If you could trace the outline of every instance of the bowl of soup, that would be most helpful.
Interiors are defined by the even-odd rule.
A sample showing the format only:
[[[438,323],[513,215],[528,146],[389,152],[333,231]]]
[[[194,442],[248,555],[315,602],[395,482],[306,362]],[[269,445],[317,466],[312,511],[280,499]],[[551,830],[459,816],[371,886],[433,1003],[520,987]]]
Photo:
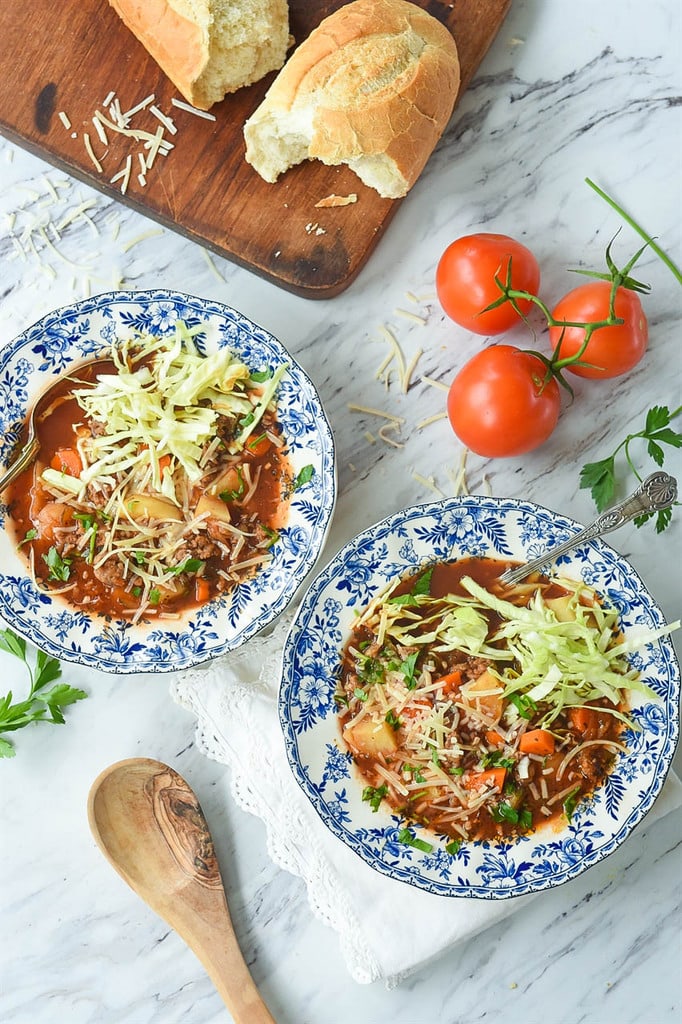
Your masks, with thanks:
[[[9,467],[26,441],[32,411],[38,450],[26,469],[4,489],[0,511],[0,613],[15,630],[53,656],[115,672],[171,671],[194,665],[236,648],[274,620],[287,606],[319,555],[334,509],[336,490],[334,439],[316,390],[307,374],[276,338],[229,306],[169,290],[104,293],[49,314],[0,351],[0,378],[6,398],[0,469]]]
[[[408,508],[354,537],[316,578],[297,611],[285,646],[279,710],[291,770],[328,829],[376,871],[438,895],[499,899],[539,891],[571,879],[615,850],[646,815],[664,784],[679,735],[679,667],[664,616],[631,564],[600,540],[584,544],[547,569],[510,588],[499,579],[506,568],[532,558],[581,529],[574,521],[528,501],[471,495]]]

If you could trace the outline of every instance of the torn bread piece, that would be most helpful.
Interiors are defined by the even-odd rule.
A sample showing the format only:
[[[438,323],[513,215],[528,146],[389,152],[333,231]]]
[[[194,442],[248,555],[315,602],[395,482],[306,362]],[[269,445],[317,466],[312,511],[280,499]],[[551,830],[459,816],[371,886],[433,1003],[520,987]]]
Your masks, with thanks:
[[[230,93],[259,80],[268,73],[283,67],[289,42],[289,14],[287,0],[109,0],[110,4],[190,104],[201,110],[207,110]]]
[[[354,0],[325,19],[292,55],[271,86],[262,103],[245,123],[246,159],[264,180],[272,183],[289,168],[307,159],[317,159],[328,165],[347,164],[367,186],[374,188],[385,199],[405,196],[419,176],[450,118],[459,87],[459,63],[455,41],[446,26],[409,0]]]

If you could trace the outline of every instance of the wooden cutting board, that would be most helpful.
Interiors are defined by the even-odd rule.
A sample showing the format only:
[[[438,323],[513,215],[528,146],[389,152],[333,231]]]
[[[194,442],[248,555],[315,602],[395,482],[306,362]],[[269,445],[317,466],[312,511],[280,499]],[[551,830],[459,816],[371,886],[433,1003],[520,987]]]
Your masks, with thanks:
[[[274,75],[229,97],[212,109],[216,121],[205,121],[170,104],[180,94],[104,0],[0,0],[0,30],[5,58],[0,83],[0,133],[81,180],[216,252],[301,296],[327,298],[339,294],[354,280],[403,200],[384,200],[346,168],[332,168],[310,161],[287,172],[276,184],[266,184],[244,160],[243,124],[260,102]],[[108,115],[103,103],[112,89],[125,112],[153,93],[156,107],[174,120],[178,133],[165,135],[175,146],[166,156],[156,158],[143,186],[138,180],[140,142],[109,133],[107,149],[91,123],[96,108]],[[478,67],[511,5],[511,0],[420,0],[420,5],[447,24],[457,41],[461,64],[461,96]],[[290,28],[297,43],[342,2],[290,0]],[[356,192],[357,203],[334,209],[315,209],[315,202],[329,194],[346,195]],[[131,126],[155,133],[160,123],[147,107],[134,116]],[[132,154],[132,171],[125,195],[112,179]],[[84,147],[86,132],[103,172],[98,171]],[[65,127],[60,112],[67,116],[72,128]]]

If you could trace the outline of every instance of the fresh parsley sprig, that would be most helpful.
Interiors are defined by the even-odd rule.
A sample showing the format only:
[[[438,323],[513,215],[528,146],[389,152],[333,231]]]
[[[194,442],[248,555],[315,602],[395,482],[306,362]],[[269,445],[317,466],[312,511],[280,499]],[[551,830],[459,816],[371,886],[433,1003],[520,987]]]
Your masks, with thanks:
[[[631,445],[636,441],[645,441],[647,454],[661,468],[665,459],[665,445],[675,448],[682,448],[682,434],[674,430],[669,424],[682,412],[682,405],[670,413],[668,406],[654,406],[648,411],[643,429],[629,434],[620,442],[611,455],[595,462],[584,464],[580,474],[580,488],[589,489],[598,511],[602,511],[610,505],[615,494],[617,479],[617,456],[622,451],[629,468],[641,482],[642,477],[636,466],[631,454]],[[654,515],[656,532],[661,533],[670,523],[672,516],[672,506],[656,513],[647,513],[634,520],[638,528]]]
[[[59,661],[37,649],[33,667],[29,664],[25,641],[9,629],[0,629],[0,649],[18,658],[25,666],[29,676],[30,684],[28,696],[23,700],[15,701],[11,691],[0,699],[0,734],[14,731],[36,722],[44,721],[54,724],[64,724],[63,708],[88,696],[84,691],[59,682],[62,670]],[[12,742],[0,735],[0,757],[11,758],[16,752]]]

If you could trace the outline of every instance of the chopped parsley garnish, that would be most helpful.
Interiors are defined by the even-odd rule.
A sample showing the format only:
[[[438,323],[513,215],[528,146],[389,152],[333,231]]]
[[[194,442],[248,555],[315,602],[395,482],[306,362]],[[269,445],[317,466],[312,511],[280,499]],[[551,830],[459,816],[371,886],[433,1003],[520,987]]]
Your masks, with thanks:
[[[388,598],[386,603],[401,606],[416,606],[418,602],[413,594],[402,594],[400,595]]]
[[[279,541],[280,535],[278,531],[272,529],[264,524],[260,524],[261,528],[268,538],[268,544],[266,545],[269,550],[272,546]]]
[[[357,672],[360,679],[370,685],[379,684],[383,684],[385,680],[384,666],[380,660],[369,656],[366,656],[359,661],[357,665]]]
[[[68,581],[71,570],[72,558],[62,558],[55,546],[52,546],[43,558],[49,570],[48,579],[63,582]]]
[[[569,823],[571,822],[574,811],[577,804],[580,792],[580,787],[576,787],[565,799],[563,802],[563,811]]]
[[[416,689],[417,684],[417,680],[415,676],[416,663],[418,655],[418,651],[408,655],[408,656],[400,665],[400,670],[403,674],[406,686],[408,690]]]
[[[431,583],[434,567],[432,566],[419,576],[412,589],[412,595],[429,595],[430,593]]]
[[[418,766],[416,766],[409,764],[405,764],[403,767],[403,771],[410,774],[413,780],[419,783],[423,783],[427,781],[426,780]]]
[[[386,723],[390,725],[395,730],[399,729],[402,723],[399,717],[395,713],[391,708],[387,713],[385,717]]]
[[[239,426],[241,430],[243,430],[252,424],[255,420],[255,412],[250,412],[239,420]]]
[[[246,489],[246,485],[243,476],[241,467],[239,465],[236,470],[238,481],[237,487],[232,489],[227,489],[219,493],[219,498],[225,502],[236,501],[244,496]]]
[[[26,533],[23,539],[19,544],[18,547],[20,547],[24,544],[29,542],[33,540],[38,536],[38,531],[34,528],[30,528]]]
[[[530,828],[532,824],[532,813],[526,809],[517,809],[507,802],[502,802],[491,808],[491,815],[496,822],[506,822],[512,824],[518,824],[521,828],[526,829]]]
[[[308,464],[301,469],[294,480],[291,489],[294,492],[301,488],[311,480],[315,472],[314,466],[312,464]]]
[[[409,829],[410,828],[404,827],[398,834],[397,839],[399,843],[410,846],[425,852],[431,852],[433,849],[433,845],[425,841],[414,836]]]
[[[96,547],[96,540],[98,528],[98,523],[96,514],[86,513],[75,513],[73,518],[81,522],[83,528],[86,533],[90,531],[88,555],[86,560],[89,564],[93,564]]]
[[[264,432],[258,436],[248,442],[246,447],[252,450],[257,448],[267,437],[267,434]]]
[[[515,764],[514,758],[504,757],[502,751],[496,750],[498,751],[492,751],[484,755],[481,759],[481,767],[485,769],[492,766],[499,767],[503,767],[507,769],[512,769]]]
[[[182,573],[198,573],[205,565],[205,561],[196,558],[188,557],[185,561],[167,570],[174,575],[178,575]]]
[[[379,787],[374,787],[368,786],[363,789],[362,796],[362,800],[369,803],[373,812],[377,812],[382,800],[388,793],[388,784],[384,784]]]
[[[261,371],[252,371],[250,374],[250,380],[255,383],[262,383],[272,378],[273,374],[271,369]]]
[[[366,702],[369,696],[367,691],[360,688],[354,688],[354,695],[358,700],[362,702]]]
[[[531,719],[534,712],[537,711],[537,705],[535,701],[526,694],[511,693],[509,697],[510,702],[516,707],[521,717],[527,720]]]

